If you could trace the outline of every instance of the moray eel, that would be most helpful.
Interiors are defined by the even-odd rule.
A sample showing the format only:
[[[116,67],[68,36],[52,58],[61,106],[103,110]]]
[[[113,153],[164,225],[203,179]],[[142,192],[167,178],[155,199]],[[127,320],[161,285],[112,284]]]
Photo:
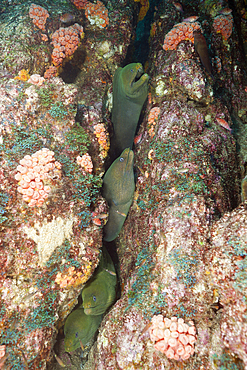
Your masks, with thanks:
[[[117,278],[115,270],[114,265],[106,249],[102,247],[102,254],[100,262],[95,274],[94,275],[85,286],[82,291],[82,296],[84,311],[86,315],[99,315],[104,314],[114,301],[116,297],[116,290]]]
[[[148,93],[148,81],[149,77],[147,74],[143,74],[143,69],[141,63],[131,63],[122,68],[121,67],[116,70],[113,81],[113,98],[112,119],[114,135],[113,136],[112,143],[115,154],[118,157],[125,148],[132,148],[134,138],[140,114]]]
[[[102,320],[102,315],[96,316],[89,316],[85,314],[84,309],[81,307],[72,312],[67,318],[65,323],[64,330],[65,337],[64,341],[64,345],[65,351],[70,352],[74,351],[82,345],[86,346],[88,342],[92,339],[96,332]]]
[[[193,33],[194,41],[194,45],[195,49],[197,52],[204,67],[208,73],[212,76],[212,69],[209,57],[208,50],[205,37],[203,35],[200,30],[195,30]]]
[[[134,156],[133,151],[128,148],[126,148],[122,153],[119,158],[116,159],[109,168],[103,178],[103,194],[109,205],[109,214],[108,221],[104,228],[104,240],[109,242],[115,239],[119,234],[126,218],[130,207],[132,203],[135,187],[133,166]]]

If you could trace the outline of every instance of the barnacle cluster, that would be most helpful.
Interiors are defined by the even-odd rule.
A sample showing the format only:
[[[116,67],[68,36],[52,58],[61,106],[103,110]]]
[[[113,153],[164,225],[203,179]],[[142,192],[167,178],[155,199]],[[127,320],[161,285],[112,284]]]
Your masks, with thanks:
[[[54,156],[54,152],[46,148],[42,148],[44,149],[38,151],[31,155],[27,155],[22,159],[16,169],[18,171],[14,178],[18,181],[18,186],[17,191],[22,194],[24,201],[28,202],[28,207],[42,206],[49,193],[51,189],[50,186],[45,186],[43,180],[48,179],[48,172],[57,169],[58,172],[61,168],[61,164],[55,160]]]
[[[83,31],[83,27],[76,23],[69,27],[65,28],[61,28],[54,32],[52,36],[52,43],[54,47],[52,54],[52,61],[55,66],[61,65],[64,59],[73,55],[73,54],[78,47],[81,39],[84,35]]]
[[[177,24],[166,34],[164,41],[163,48],[165,50],[172,50],[176,49],[179,43],[184,40],[189,40],[194,43],[193,31],[201,29],[200,24],[197,22],[182,22]]]
[[[194,352],[194,344],[196,341],[196,329],[194,325],[193,321],[189,321],[189,325],[185,323],[182,318],[172,317],[171,319],[165,318],[161,315],[155,315],[152,319],[152,324],[150,330],[150,338],[154,343],[155,341],[154,348],[162,352],[170,359],[181,360],[185,360],[189,358]]]

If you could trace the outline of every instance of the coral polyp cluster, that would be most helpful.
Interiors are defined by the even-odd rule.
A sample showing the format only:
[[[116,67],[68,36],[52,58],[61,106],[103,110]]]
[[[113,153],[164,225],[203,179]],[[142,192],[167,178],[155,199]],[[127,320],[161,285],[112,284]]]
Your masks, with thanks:
[[[166,50],[172,50],[176,49],[179,43],[184,40],[189,40],[194,43],[193,31],[197,30],[201,30],[201,25],[197,22],[183,22],[176,24],[166,35],[164,40],[163,49]]]
[[[226,15],[222,14],[215,17],[215,18],[212,26],[216,33],[221,33],[224,40],[226,40],[230,37],[232,33],[233,21],[233,16],[230,14]]]
[[[65,28],[61,28],[56,31],[52,36],[52,43],[54,47],[52,54],[52,61],[55,66],[60,66],[65,58],[72,56],[76,49],[78,48],[80,41],[84,34],[83,31],[83,27],[76,23],[72,26]]]
[[[87,4],[88,4],[88,0],[71,0],[72,2],[76,7],[76,8],[80,10],[80,9],[84,9]]]
[[[159,107],[155,107],[151,109],[148,118],[148,122],[149,128],[148,132],[152,139],[155,133],[154,132],[154,128],[158,120],[160,112],[160,108]]]
[[[93,169],[93,165],[91,157],[88,153],[87,153],[82,156],[83,157],[78,156],[77,159],[77,163],[87,172],[92,173]]]
[[[18,186],[17,191],[22,194],[24,201],[28,202],[28,207],[42,206],[49,193],[51,189],[50,186],[45,186],[43,180],[48,179],[48,172],[55,169],[59,170],[61,168],[61,164],[55,160],[54,156],[54,152],[46,148],[42,148],[44,149],[38,151],[31,155],[27,155],[22,159],[16,169],[18,171],[14,178],[18,181]]]
[[[98,0],[96,4],[95,4],[88,2],[85,8],[85,15],[89,21],[91,25],[95,25],[101,28],[107,27],[108,23],[109,25],[108,11],[107,9],[102,2]]]
[[[45,31],[45,27],[46,21],[49,16],[49,14],[47,10],[40,6],[35,4],[31,4],[29,11],[29,15],[35,25],[40,29],[44,31]]]
[[[109,149],[109,141],[108,134],[105,129],[104,124],[100,123],[94,126],[94,133],[96,136],[99,144],[103,152],[102,154],[104,159],[106,157]]]
[[[158,350],[162,352],[170,359],[181,360],[185,360],[189,358],[194,352],[194,344],[196,341],[196,329],[194,325],[193,321],[189,321],[189,325],[185,323],[182,318],[172,317],[171,319],[165,318],[161,315],[155,315],[152,319],[152,325],[150,329],[150,337],[153,342],[155,342],[154,347]]]
[[[44,76],[45,79],[49,79],[53,77],[56,77],[58,74],[57,68],[55,66],[51,66],[45,71]]]

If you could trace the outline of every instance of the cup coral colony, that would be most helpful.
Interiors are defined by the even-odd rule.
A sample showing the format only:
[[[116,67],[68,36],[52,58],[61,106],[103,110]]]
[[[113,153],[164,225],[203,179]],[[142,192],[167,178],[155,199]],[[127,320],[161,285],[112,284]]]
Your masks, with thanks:
[[[187,325],[182,318],[173,317],[170,319],[165,317],[165,318],[161,315],[155,315],[152,319],[152,324],[150,330],[150,338],[154,343],[155,349],[163,353],[170,359],[181,360],[185,360],[194,354],[194,344],[197,338],[196,335],[196,329],[192,320]]]

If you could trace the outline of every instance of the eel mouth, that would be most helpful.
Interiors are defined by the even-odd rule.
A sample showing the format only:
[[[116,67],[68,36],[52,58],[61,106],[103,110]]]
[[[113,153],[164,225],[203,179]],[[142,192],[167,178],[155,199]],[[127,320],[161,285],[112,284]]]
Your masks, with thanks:
[[[144,85],[146,85],[149,79],[149,76],[145,73],[144,72],[142,65],[138,66],[136,69],[135,77],[134,75],[133,78],[130,85],[131,85],[132,93],[135,94],[142,90]]]
[[[137,82],[139,81],[141,77],[144,73],[142,65],[138,65],[136,69],[136,72],[134,77],[131,83],[131,87],[132,86]]]

